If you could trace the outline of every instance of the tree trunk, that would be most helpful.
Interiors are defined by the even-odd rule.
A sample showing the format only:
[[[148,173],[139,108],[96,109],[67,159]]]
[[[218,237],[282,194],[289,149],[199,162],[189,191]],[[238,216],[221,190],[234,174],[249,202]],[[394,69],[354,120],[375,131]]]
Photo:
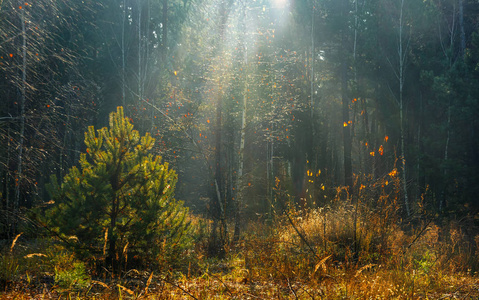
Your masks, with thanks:
[[[21,15],[22,31],[22,75],[20,107],[20,131],[18,151],[18,156],[17,163],[18,163],[16,180],[15,187],[15,195],[13,211],[14,215],[14,220],[13,233],[15,233],[18,219],[19,207],[20,206],[21,188],[23,176],[23,155],[24,145],[25,123],[25,113],[26,91],[26,85],[27,45],[26,27],[25,12],[26,7],[23,7]]]
[[[404,201],[406,210],[408,217],[410,214],[410,210],[408,197],[406,169],[405,142],[404,115],[404,103],[403,96],[404,80],[405,62],[407,54],[404,48],[403,50],[403,20],[404,4],[404,0],[401,0],[400,14],[399,23],[399,47],[398,51],[399,61],[399,102],[400,124],[400,150],[401,154],[402,176],[402,182],[404,197]]]
[[[314,94],[315,76],[314,72],[315,58],[315,45],[314,32],[315,10],[315,5],[314,0],[312,4],[311,25],[311,65],[310,84],[311,88],[310,95],[310,134],[309,138],[310,142],[310,150],[309,148],[310,157],[307,159],[310,160],[313,172],[316,172],[317,168],[317,155],[315,147],[315,131],[314,108],[315,110],[314,101]],[[312,207],[316,201],[315,189],[314,186],[310,189],[310,200]]]
[[[109,237],[109,244],[108,255],[106,259],[106,266],[111,268],[113,275],[117,271],[116,268],[116,264],[117,260],[116,255],[116,229],[115,231],[116,225],[117,214],[116,211],[116,198],[115,200],[112,204],[112,209],[110,222]]]
[[[219,222],[220,226],[220,234],[218,244],[214,244],[210,250],[221,257],[224,255],[224,250],[227,239],[227,227],[225,215],[225,209],[223,205],[223,201],[221,195],[223,181],[222,166],[222,112],[223,90],[223,76],[218,76],[217,81],[216,109],[215,148],[215,186],[216,192],[214,196],[213,211],[213,223]],[[219,49],[218,53],[219,57],[220,74],[224,72],[223,44],[224,42],[224,33],[226,25],[227,17],[226,1],[222,0],[219,12],[220,12],[219,35]],[[212,233],[214,236],[213,240],[216,240],[216,230]]]
[[[243,186],[244,150],[245,146],[246,124],[246,114],[248,91],[248,57],[246,37],[246,19],[247,15],[246,10],[246,3],[244,0],[243,5],[243,49],[244,53],[243,64],[243,73],[244,85],[243,94],[242,113],[241,132],[239,150],[239,163],[238,172],[237,193],[236,197],[235,220],[235,224],[233,241],[236,242],[239,240],[240,233],[241,215],[241,209],[243,201]]]
[[[464,7],[463,0],[459,0],[459,17],[460,37],[460,54],[461,58],[463,58],[465,53],[466,45],[465,33],[464,24]]]
[[[343,154],[344,172],[344,185],[352,189],[352,171],[351,152],[352,146],[350,128],[349,123],[349,106],[347,86],[347,66],[344,60],[341,67],[341,87],[342,107],[343,129],[343,138],[344,150]]]
[[[138,104],[142,102],[143,96],[143,81],[142,60],[142,53],[143,49],[142,44],[142,33],[141,29],[142,23],[142,1],[138,0]]]
[[[163,16],[162,38],[163,52],[163,62],[166,66],[166,60],[168,51],[168,47],[167,42],[168,42],[167,38],[168,18],[168,0],[163,0],[163,8],[162,12]]]
[[[11,158],[11,154],[10,150],[12,147],[11,140],[12,138],[10,132],[10,126],[9,124],[7,131],[7,157],[5,166],[5,182],[4,187],[5,203],[6,221],[7,227],[8,225],[6,232],[7,239],[11,239],[13,231],[12,230],[11,216],[10,189],[10,183],[11,177],[9,173],[9,167]]]
[[[344,185],[347,187],[352,188],[352,173],[351,150],[352,149],[351,134],[349,124],[349,103],[347,70],[348,69],[345,50],[347,48],[346,41],[347,41],[346,37],[348,26],[344,23],[343,28],[341,35],[341,48],[340,53],[342,53],[341,74],[341,88],[342,108],[343,130],[343,145],[344,149],[343,154],[344,178]],[[343,18],[346,18],[348,11],[348,6],[347,8],[348,1],[343,0],[342,5],[342,12]]]
[[[216,133],[215,142],[215,198],[213,218],[213,222],[220,222],[221,227],[224,222],[224,209],[222,203],[221,191],[222,179],[222,166],[221,162],[222,146],[222,101],[221,84],[219,81],[219,85],[218,92],[216,102],[216,122],[215,135]],[[220,253],[220,256],[223,251],[223,244],[222,227],[220,230],[219,245],[213,245],[215,253]],[[216,231],[212,233],[216,236]]]
[[[443,181],[442,194],[440,200],[439,207],[439,211],[443,211],[443,206],[445,203],[447,192],[446,194],[448,184],[447,183],[447,168],[448,153],[450,137],[451,112],[451,100],[449,100],[448,111],[447,116],[448,114],[447,123],[447,129],[445,145],[444,150],[444,160]]]
[[[122,28],[121,41],[121,45],[122,67],[122,88],[121,86],[122,92],[122,105],[126,111],[126,78],[125,74],[126,70],[126,60],[125,39],[125,30],[126,8],[126,0],[123,0],[123,9],[122,14],[123,12],[121,24]]]
[[[310,133],[311,141],[311,157],[309,158],[312,162],[315,170],[317,166],[317,157],[315,140],[316,136],[315,117],[315,87],[316,83],[315,70],[315,61],[316,56],[315,47],[316,40],[315,39],[315,11],[315,0],[312,4],[311,27],[311,66],[310,83],[311,87],[310,96],[310,112],[311,134]]]

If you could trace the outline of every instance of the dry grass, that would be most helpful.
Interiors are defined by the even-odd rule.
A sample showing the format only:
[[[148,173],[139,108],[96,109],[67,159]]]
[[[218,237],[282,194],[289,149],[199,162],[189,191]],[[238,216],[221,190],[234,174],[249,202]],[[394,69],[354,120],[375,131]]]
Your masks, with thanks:
[[[26,273],[18,275],[15,281],[9,284],[6,291],[0,294],[0,299],[479,299],[479,277],[463,265],[464,261],[460,248],[463,241],[457,240],[455,245],[448,239],[441,241],[440,236],[441,227],[430,225],[411,247],[406,248],[415,236],[400,231],[386,240],[393,245],[403,244],[402,251],[391,250],[391,255],[401,255],[400,257],[378,258],[375,263],[365,263],[366,259],[353,260],[353,255],[343,250],[344,257],[329,254],[321,250],[326,239],[326,249],[333,251],[340,248],[336,233],[324,236],[324,230],[318,239],[318,258],[306,250],[288,225],[272,228],[260,223],[250,225],[249,230],[264,233],[259,235],[249,236],[234,248],[230,249],[227,259],[222,261],[203,257],[197,261],[193,275],[166,273],[161,274],[131,270],[124,278],[92,280],[87,288],[80,290],[62,290],[55,283],[27,282]],[[322,212],[313,212],[308,216],[296,222],[307,238],[316,234],[316,226],[323,217]],[[451,229],[450,239],[458,239],[457,229]],[[329,227],[349,224],[334,222]],[[338,226],[337,230],[347,230]],[[40,256],[34,259],[45,259]],[[361,256],[367,254],[363,251]]]
[[[269,225],[259,222],[252,222],[244,230],[245,235],[239,243],[228,248],[226,260],[207,258],[207,222],[198,218],[192,221],[198,229],[196,242],[187,267],[182,267],[182,272],[171,270],[137,271],[132,269],[120,278],[102,277],[88,278],[74,273],[82,270],[67,267],[79,263],[71,254],[60,248],[48,247],[41,249],[29,248],[22,238],[18,238],[2,252],[0,263],[4,292],[0,293],[0,299],[286,299],[479,299],[479,237],[472,221],[465,218],[459,221],[440,223],[433,219],[416,220],[414,224],[403,228],[396,200],[398,193],[394,173],[373,184],[357,184],[356,199],[344,198],[344,190],[338,189],[338,196],[328,206],[318,209],[299,210],[292,208]],[[47,281],[43,279],[56,279],[59,271],[66,276],[73,273],[70,285],[60,286],[56,280]],[[75,281],[76,277],[85,279],[80,287]],[[67,258],[71,263],[60,262]]]

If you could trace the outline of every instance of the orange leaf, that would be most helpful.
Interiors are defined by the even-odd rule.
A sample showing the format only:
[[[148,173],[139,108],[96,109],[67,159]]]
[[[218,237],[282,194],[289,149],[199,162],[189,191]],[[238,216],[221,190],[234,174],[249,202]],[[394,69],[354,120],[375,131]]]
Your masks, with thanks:
[[[393,169],[390,173],[387,174],[392,177],[396,176],[398,172],[397,173],[397,169]]]

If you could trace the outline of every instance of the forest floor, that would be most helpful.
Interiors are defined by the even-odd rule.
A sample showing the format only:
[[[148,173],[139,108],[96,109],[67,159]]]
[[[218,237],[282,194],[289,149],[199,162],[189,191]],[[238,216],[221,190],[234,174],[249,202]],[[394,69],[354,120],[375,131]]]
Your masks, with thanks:
[[[479,277],[460,273],[446,275],[437,273],[425,274],[416,271],[384,268],[380,265],[376,266],[364,266],[360,268],[340,268],[322,270],[319,274],[313,274],[308,278],[294,277],[294,273],[281,276],[262,276],[255,272],[249,272],[244,267],[244,260],[238,258],[225,262],[217,262],[209,266],[209,270],[200,276],[192,276],[182,275],[174,279],[152,273],[132,271],[121,279],[115,280],[91,280],[85,289],[64,289],[54,284],[53,276],[46,276],[40,280],[33,278],[28,279],[26,274],[21,281],[9,283],[4,291],[0,293],[0,299],[365,299],[479,299]]]
[[[383,210],[363,211],[359,217],[345,205],[329,210],[315,210],[307,213],[291,212],[273,225],[262,222],[252,222],[244,229],[242,239],[233,246],[226,246],[224,259],[207,256],[208,234],[197,240],[187,259],[175,267],[133,268],[124,269],[121,276],[111,276],[106,270],[101,272],[91,267],[91,262],[83,262],[72,253],[54,243],[33,245],[27,238],[21,239],[10,245],[5,245],[0,253],[0,299],[245,299],[479,299],[479,236],[470,223],[449,222],[436,225],[431,221],[418,222],[406,229],[397,222],[397,217],[388,220]]]

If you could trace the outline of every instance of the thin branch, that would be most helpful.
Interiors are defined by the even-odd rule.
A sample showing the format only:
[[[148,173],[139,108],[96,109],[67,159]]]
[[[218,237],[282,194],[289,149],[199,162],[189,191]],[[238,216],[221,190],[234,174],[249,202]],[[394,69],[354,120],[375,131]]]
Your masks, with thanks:
[[[404,67],[403,72],[405,69],[405,65],[407,64],[407,60],[408,56],[407,53],[410,46],[411,39],[412,33],[411,35],[412,28],[410,28],[410,31],[405,48],[403,54],[402,62]]]
[[[302,241],[304,242],[310,251],[316,258],[321,259],[317,254],[313,247],[311,245],[307,240],[305,236],[300,232],[298,228],[294,223],[292,219],[288,213],[284,214],[287,216],[289,222]],[[271,200],[269,200],[271,207],[273,207],[273,211],[277,214],[276,210],[275,210],[273,205],[271,202]],[[285,208],[282,201],[279,201],[281,204],[283,211]]]
[[[200,300],[184,288],[177,284],[171,281],[166,279],[167,278],[161,278],[159,279],[181,290],[186,294],[192,298],[198,300]]]
[[[394,93],[391,88],[389,84],[389,82],[387,82],[387,85],[390,92],[396,102],[396,103],[399,107],[400,104],[399,101]]]
[[[389,59],[389,58],[387,55],[386,58],[393,72],[397,79],[399,79],[399,74],[397,73],[395,68]]]
[[[234,295],[231,291],[229,287],[228,287],[224,281],[223,281],[217,276],[208,272],[208,275],[212,276],[222,283],[224,287],[225,287],[227,292],[232,296],[234,296]]]
[[[21,118],[19,117],[14,117],[11,116],[7,117],[0,117],[0,121],[7,120],[17,120]]]
[[[419,239],[428,227],[429,225],[434,219],[432,219],[428,221],[423,228],[417,235],[414,239],[406,248],[403,252],[402,255],[404,255],[409,248]]]
[[[290,290],[293,294],[295,298],[295,299],[299,299],[296,293],[292,287],[290,283],[289,277],[287,277],[287,280],[288,286]]]

